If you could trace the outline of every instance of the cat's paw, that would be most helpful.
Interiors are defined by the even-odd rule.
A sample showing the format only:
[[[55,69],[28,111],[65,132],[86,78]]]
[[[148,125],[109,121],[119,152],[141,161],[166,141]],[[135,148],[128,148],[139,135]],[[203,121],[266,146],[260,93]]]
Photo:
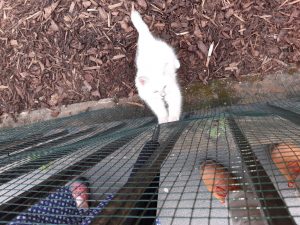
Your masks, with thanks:
[[[168,117],[161,117],[163,118],[158,118],[158,123],[160,124],[169,122],[168,121]]]
[[[179,120],[179,117],[177,116],[171,116],[168,118],[168,122],[174,122]]]

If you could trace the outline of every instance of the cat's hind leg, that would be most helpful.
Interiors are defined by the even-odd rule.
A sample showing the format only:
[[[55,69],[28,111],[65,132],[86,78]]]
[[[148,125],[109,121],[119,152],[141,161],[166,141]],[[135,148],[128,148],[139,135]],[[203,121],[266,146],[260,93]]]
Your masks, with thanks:
[[[168,112],[164,102],[160,95],[156,94],[154,94],[150,96],[149,95],[147,99],[144,99],[147,104],[157,117],[158,118],[158,122],[159,124],[163,123],[167,123],[168,121]]]
[[[181,111],[182,107],[182,98],[180,89],[175,80],[173,84],[173,82],[169,83],[166,89],[166,93],[165,100],[167,102],[168,106],[168,122],[178,121],[180,118]]]

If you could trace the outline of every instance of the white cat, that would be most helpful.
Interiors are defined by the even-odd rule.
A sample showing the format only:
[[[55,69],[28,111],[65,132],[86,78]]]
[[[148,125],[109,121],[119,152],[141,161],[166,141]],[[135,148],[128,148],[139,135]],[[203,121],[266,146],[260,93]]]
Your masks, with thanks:
[[[176,77],[176,70],[181,66],[174,51],[170,46],[163,41],[156,38],[151,34],[149,28],[143,20],[138,12],[133,10],[131,14],[131,18],[132,22],[139,34],[137,46],[137,54],[136,59],[137,73],[135,82],[139,95],[148,105],[156,115],[160,124],[179,120],[181,112],[182,98],[179,86]]]

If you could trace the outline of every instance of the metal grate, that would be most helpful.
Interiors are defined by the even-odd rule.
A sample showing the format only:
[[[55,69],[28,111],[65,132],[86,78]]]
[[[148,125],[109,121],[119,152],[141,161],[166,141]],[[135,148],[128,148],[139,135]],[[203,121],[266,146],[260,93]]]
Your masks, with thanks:
[[[288,187],[288,181],[272,160],[271,149],[276,149],[282,144],[300,146],[300,99],[294,95],[288,99],[262,100],[244,105],[230,105],[191,111],[179,122],[158,126],[152,117],[144,117],[148,112],[118,110],[124,113],[117,119],[111,115],[107,109],[94,112],[90,112],[68,118],[35,124],[19,128],[1,130],[0,138],[0,224],[6,224],[59,189],[78,176],[85,176],[90,182],[90,209],[96,209],[101,202],[105,203],[102,211],[90,219],[92,224],[238,224],[235,219],[250,221],[254,224],[300,224],[300,199],[296,197],[297,189]],[[201,163],[213,161],[223,165],[234,177],[238,190],[229,192],[228,201],[247,202],[244,206],[235,208],[229,204],[223,204],[206,188]],[[251,194],[252,198],[235,197],[235,193],[239,193],[246,197]],[[257,210],[259,215],[252,216],[251,211]],[[79,219],[90,217],[73,215]],[[42,213],[36,212],[27,215],[39,215]],[[106,202],[107,196],[114,196]],[[56,205],[51,208],[58,209]],[[294,156],[295,161],[299,160]]]

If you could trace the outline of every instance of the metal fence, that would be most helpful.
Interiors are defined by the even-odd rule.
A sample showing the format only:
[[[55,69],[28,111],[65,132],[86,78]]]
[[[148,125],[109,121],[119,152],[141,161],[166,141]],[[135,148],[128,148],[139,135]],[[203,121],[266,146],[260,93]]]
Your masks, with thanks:
[[[247,212],[241,219],[253,223],[261,222],[268,224],[300,224],[300,200],[297,196],[297,187],[288,187],[288,182],[272,158],[270,149],[276,149],[281,144],[300,146],[300,98],[295,94],[287,99],[275,99],[240,105],[230,105],[191,111],[184,114],[181,121],[158,126],[155,119],[144,112],[134,111],[119,114],[125,109],[117,109],[113,112],[119,115],[118,119],[112,118],[109,110],[102,110],[84,113],[76,116],[0,131],[0,222],[4,224],[8,223],[21,213],[27,210],[76,177],[83,176],[89,180],[91,193],[90,200],[91,209],[96,208],[108,195],[113,196],[100,213],[91,218],[93,224],[241,224],[236,221],[232,211],[237,210]],[[234,200],[247,203],[241,208],[232,208],[227,199],[227,204],[222,204],[205,186],[200,166],[208,160],[220,163],[232,173],[240,189],[236,192],[252,193],[258,205],[248,205],[247,202],[254,199],[240,198]],[[259,209],[260,215],[255,217],[249,213],[253,209]],[[300,164],[300,153],[292,159]]]

